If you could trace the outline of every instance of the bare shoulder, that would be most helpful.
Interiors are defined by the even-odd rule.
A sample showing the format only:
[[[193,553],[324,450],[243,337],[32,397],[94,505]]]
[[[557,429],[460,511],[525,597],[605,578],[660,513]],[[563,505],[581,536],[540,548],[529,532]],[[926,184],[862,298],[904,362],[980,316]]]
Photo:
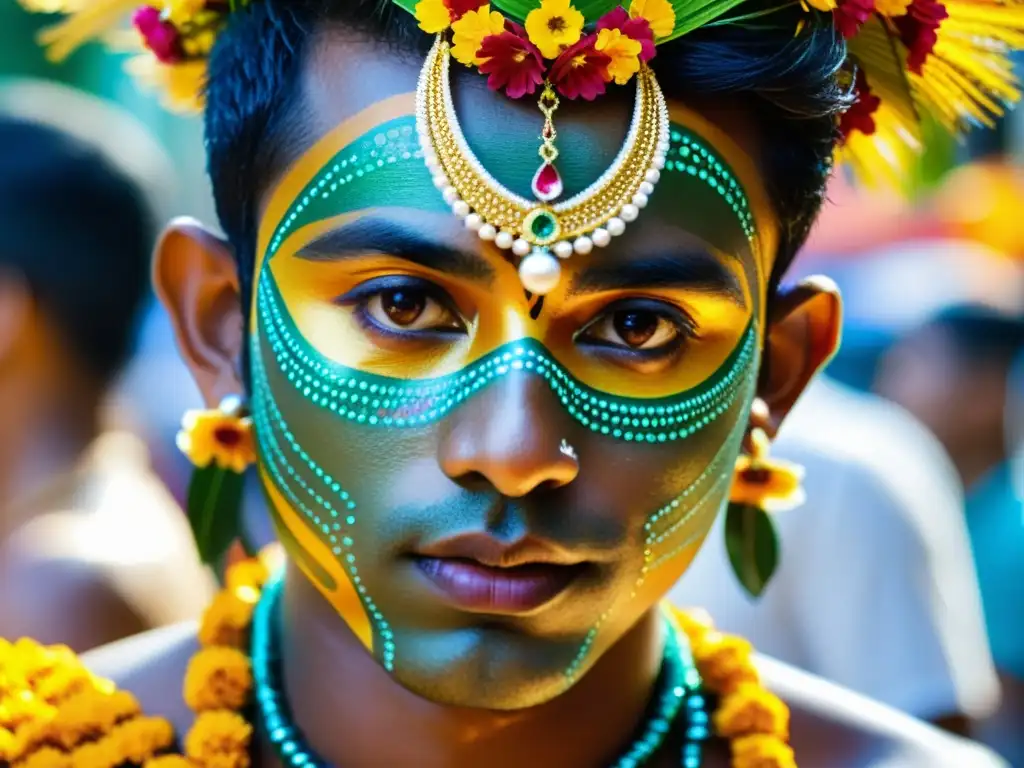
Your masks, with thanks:
[[[171,721],[180,735],[187,730],[192,718],[183,698],[183,682],[189,661],[199,647],[196,637],[197,629],[195,623],[185,623],[150,631],[102,647],[81,656],[83,663],[95,674],[111,680],[120,688],[135,694],[146,714],[164,717]]]
[[[758,664],[767,685],[789,705],[792,715],[792,744],[800,765],[816,768],[1008,768],[1007,764],[993,752],[973,742],[953,736],[896,710],[775,660],[759,657]]]

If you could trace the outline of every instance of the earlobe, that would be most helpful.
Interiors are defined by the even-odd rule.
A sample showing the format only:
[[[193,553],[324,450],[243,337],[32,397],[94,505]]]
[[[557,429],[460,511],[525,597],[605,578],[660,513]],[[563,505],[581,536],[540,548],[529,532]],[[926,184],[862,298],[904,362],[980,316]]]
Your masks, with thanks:
[[[191,371],[208,407],[213,407],[227,396],[244,392],[239,368],[244,339],[244,317],[241,305],[236,265],[227,243],[192,219],[178,219],[171,223],[163,233],[157,246],[154,262],[154,283],[157,294],[172,320],[180,353]]]
[[[814,376],[825,367],[837,351],[841,337],[842,303],[838,287],[826,277],[810,277],[793,287],[781,288],[774,302],[766,336],[765,353],[758,395],[768,407],[769,417],[764,425],[769,435],[773,435]]]

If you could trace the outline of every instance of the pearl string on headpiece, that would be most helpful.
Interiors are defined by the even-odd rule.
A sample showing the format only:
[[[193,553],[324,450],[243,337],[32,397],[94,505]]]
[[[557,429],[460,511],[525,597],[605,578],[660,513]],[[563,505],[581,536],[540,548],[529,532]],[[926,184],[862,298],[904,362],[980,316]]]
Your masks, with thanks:
[[[634,115],[624,145],[608,170],[585,190],[564,201],[550,204],[561,192],[561,182],[551,160],[548,140],[540,152],[544,161],[534,178],[533,202],[504,187],[482,165],[468,145],[455,112],[450,83],[449,43],[439,35],[423,67],[417,89],[417,129],[425,160],[435,183],[455,215],[480,237],[521,258],[519,273],[525,289],[542,296],[556,288],[562,272],[559,260],[590,253],[594,247],[605,247],[640,215],[660,178],[669,146],[669,121],[667,104],[650,68],[643,66],[638,76]],[[550,122],[550,110],[542,96],[541,107]]]

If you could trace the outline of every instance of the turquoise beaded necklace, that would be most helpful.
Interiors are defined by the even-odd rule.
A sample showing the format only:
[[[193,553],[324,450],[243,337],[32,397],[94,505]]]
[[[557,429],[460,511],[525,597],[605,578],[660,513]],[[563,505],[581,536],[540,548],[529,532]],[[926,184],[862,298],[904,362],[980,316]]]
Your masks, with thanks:
[[[645,724],[642,732],[626,752],[613,763],[611,768],[639,768],[662,746],[681,712],[685,720],[681,768],[700,768],[703,743],[710,737],[709,720],[700,677],[694,665],[687,643],[682,640],[682,629],[666,613],[665,620],[666,640],[656,696],[656,708]],[[257,702],[263,729],[282,765],[294,768],[333,768],[309,747],[296,724],[292,721],[280,674],[280,639],[276,624],[283,580],[279,575],[266,585],[255,611],[252,629],[251,654]]]

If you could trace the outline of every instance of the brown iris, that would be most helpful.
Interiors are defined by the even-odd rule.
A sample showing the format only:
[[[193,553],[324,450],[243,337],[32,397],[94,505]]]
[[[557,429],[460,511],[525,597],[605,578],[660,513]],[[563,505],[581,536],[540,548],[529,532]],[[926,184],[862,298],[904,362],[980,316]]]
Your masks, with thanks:
[[[655,313],[644,311],[619,311],[614,314],[613,323],[616,332],[619,336],[629,347],[640,348],[653,337],[659,327],[659,318]]]
[[[382,292],[380,296],[381,306],[388,318],[398,326],[408,326],[415,322],[422,314],[426,306],[426,296],[421,292],[404,289],[395,289]]]

